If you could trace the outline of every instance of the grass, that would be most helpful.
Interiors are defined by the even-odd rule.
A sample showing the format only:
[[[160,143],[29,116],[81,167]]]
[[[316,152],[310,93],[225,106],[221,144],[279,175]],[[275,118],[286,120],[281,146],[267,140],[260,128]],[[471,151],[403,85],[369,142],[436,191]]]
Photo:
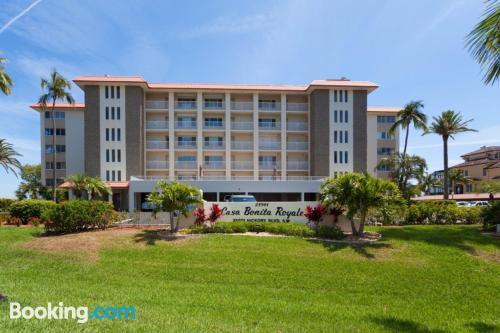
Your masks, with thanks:
[[[9,301],[0,302],[0,331],[5,332],[115,331],[228,332],[494,332],[500,331],[500,240],[480,235],[477,226],[408,226],[375,229],[383,234],[384,240],[375,244],[360,246],[315,242],[293,237],[260,237],[217,235],[197,236],[177,241],[167,241],[151,230],[118,232],[110,231],[79,236],[68,235],[57,238],[36,238],[36,228],[0,228],[0,292],[8,296],[9,300],[32,306],[63,302],[67,305],[106,306],[136,306],[138,319],[128,321],[94,320],[86,324],[78,324],[74,321],[9,320]],[[97,240],[100,245],[86,251],[88,244]]]

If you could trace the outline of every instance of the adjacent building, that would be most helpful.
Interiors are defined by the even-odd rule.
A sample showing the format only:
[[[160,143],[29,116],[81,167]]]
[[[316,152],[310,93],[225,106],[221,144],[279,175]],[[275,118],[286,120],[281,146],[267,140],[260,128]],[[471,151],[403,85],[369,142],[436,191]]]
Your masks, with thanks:
[[[399,134],[389,135],[388,129],[396,119],[398,108],[368,107],[368,95],[379,87],[372,82],[347,80],[316,80],[305,86],[271,85],[150,83],[139,77],[83,76],[73,80],[84,91],[85,103],[56,104],[56,130],[52,130],[51,113],[35,104],[31,107],[40,112],[43,182],[48,185],[55,181],[60,184],[71,174],[81,173],[99,177],[109,183],[113,190],[113,202],[120,209],[139,209],[158,179],[186,181],[200,187],[208,200],[219,200],[227,193],[251,193],[262,201],[309,200],[316,198],[322,178],[329,176],[334,177],[346,172],[366,172],[386,178],[389,170],[376,169],[380,158],[395,152],[399,145]],[[52,162],[53,148],[56,152],[57,160],[55,167]],[[56,180],[52,179],[52,170],[56,167]],[[51,144],[55,134],[55,147]]]

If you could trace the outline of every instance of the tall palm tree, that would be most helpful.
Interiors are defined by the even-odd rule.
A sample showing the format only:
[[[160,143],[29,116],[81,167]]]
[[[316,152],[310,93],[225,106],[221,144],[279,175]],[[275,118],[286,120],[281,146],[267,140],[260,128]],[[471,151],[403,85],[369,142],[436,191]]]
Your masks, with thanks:
[[[10,76],[6,73],[3,65],[1,65],[7,62],[6,58],[0,57],[0,91],[1,91],[6,95],[10,95],[11,93],[11,88],[13,84],[13,82]]]
[[[485,73],[483,78],[484,84],[494,84],[496,80],[500,77],[500,1],[492,0],[487,7],[483,15],[484,18],[476,25],[466,38],[466,45],[474,58],[481,66]]]
[[[441,115],[437,117],[433,117],[433,121],[429,129],[425,134],[432,133],[442,136],[443,143],[444,176],[443,181],[444,199],[449,199],[449,187],[448,154],[448,139],[450,138],[454,139],[454,135],[464,132],[477,132],[477,131],[466,126],[474,119],[470,119],[466,121],[463,120],[461,114],[451,110],[443,111]]]
[[[403,110],[399,111],[397,115],[397,121],[393,124],[389,130],[389,134],[393,135],[399,127],[406,131],[402,157],[403,162],[405,161],[407,149],[410,127],[412,124],[415,129],[419,129],[425,132],[427,129],[427,116],[421,111],[424,107],[423,101],[419,100],[417,101],[411,101],[404,106]],[[397,181],[399,185],[403,192],[405,192],[405,185],[403,182],[403,177],[399,177]],[[406,163],[402,163],[398,168],[403,167],[403,169]],[[400,173],[404,174],[405,172]]]
[[[18,161],[17,156],[22,156],[14,150],[13,145],[9,143],[4,139],[0,139],[0,165],[4,168],[7,173],[11,170],[17,177],[16,169],[21,169],[21,163]]]
[[[52,150],[53,148],[52,157],[52,176],[53,182],[52,186],[53,194],[53,200],[56,201],[56,133],[55,110],[55,104],[57,100],[65,101],[73,105],[74,101],[72,95],[68,92],[71,88],[71,83],[54,69],[51,73],[49,79],[41,78],[41,89],[46,92],[39,98],[39,102],[43,109],[47,108],[47,103],[51,103],[52,134]]]
[[[391,180],[397,184],[403,195],[406,199],[410,199],[413,193],[408,190],[411,186],[411,180],[420,180],[427,169],[427,165],[425,159],[417,155],[407,155],[404,159],[401,153],[396,153],[392,155],[381,159],[377,166],[378,167],[385,167],[385,169],[390,170],[389,176]]]

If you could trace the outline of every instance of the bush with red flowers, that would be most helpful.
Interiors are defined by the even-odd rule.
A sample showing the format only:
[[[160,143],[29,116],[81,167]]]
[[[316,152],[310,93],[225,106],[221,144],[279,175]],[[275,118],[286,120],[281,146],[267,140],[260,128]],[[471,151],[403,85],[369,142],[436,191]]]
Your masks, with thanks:
[[[325,206],[321,204],[319,204],[314,207],[308,206],[305,208],[305,212],[304,215],[307,219],[309,225],[317,226],[321,220],[324,215],[326,214],[327,210]]]

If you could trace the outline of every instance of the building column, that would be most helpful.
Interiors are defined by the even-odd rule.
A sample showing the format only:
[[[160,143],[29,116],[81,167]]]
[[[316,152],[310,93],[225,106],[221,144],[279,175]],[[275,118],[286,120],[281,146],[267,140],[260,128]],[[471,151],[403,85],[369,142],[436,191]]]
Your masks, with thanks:
[[[169,180],[175,180],[175,120],[176,122],[175,115],[175,96],[173,92],[169,92],[168,103],[168,117],[169,121],[168,125],[169,129]]]
[[[228,91],[225,94],[225,168],[226,180],[231,180],[231,95]]]
[[[200,167],[203,168],[203,95],[201,92],[197,92],[197,146],[197,177],[200,177]]]
[[[287,164],[286,166],[287,160],[287,143],[286,138],[287,134],[286,129],[287,124],[286,105],[286,93],[281,93],[281,136],[281,179],[286,181],[287,175]]]
[[[254,180],[258,180],[259,176],[259,109],[258,105],[259,97],[258,93],[253,93],[253,138],[254,142],[253,155],[254,167],[253,165],[254,172],[253,176]]]

